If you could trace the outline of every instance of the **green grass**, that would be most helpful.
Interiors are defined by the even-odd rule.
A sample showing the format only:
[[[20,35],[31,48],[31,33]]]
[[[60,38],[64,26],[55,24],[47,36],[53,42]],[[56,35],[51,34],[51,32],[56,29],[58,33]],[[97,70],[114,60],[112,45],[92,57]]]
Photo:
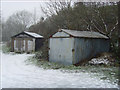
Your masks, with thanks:
[[[110,66],[99,65],[95,66],[91,65],[93,66],[90,65],[86,66],[76,66],[72,65],[66,66],[56,63],[52,63],[44,60],[40,60],[33,57],[31,57],[26,61],[28,65],[29,64],[33,64],[44,69],[58,69],[64,72],[73,73],[73,72],[76,73],[83,72],[92,73],[96,76],[94,77],[99,77],[104,80],[108,80],[107,79],[111,81],[113,83],[117,83],[116,80],[117,78],[118,80],[118,67]]]
[[[65,66],[63,65],[62,65],[55,63],[51,63],[47,61],[43,60],[39,60],[33,57],[29,57],[29,58],[26,62],[29,64],[33,64],[39,67],[41,67],[45,69],[59,69]]]
[[[2,50],[2,45],[0,43],[0,50]]]

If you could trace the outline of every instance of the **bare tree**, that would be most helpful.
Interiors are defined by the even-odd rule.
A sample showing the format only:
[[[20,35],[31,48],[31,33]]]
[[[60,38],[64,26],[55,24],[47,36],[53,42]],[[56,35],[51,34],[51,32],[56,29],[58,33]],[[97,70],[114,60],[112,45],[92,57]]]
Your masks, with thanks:
[[[119,25],[118,27],[119,27],[118,33],[120,39],[120,37],[120,1],[116,4],[118,4],[118,17],[119,23],[118,21]],[[118,84],[120,89],[120,71],[118,77],[119,79]],[[119,38],[119,44],[118,42],[119,48],[118,54],[120,51],[120,40]],[[119,72],[120,70],[120,61],[118,62],[119,64]],[[119,57],[120,59],[120,54]]]
[[[60,26],[56,23],[54,21],[56,15],[62,16],[61,15],[63,16],[64,13],[64,15],[68,16],[67,17],[66,20],[66,24],[69,29],[70,24],[69,26],[69,18],[68,20],[69,15],[67,13],[69,12],[63,12],[63,14],[62,14],[59,14],[61,13],[59,12],[64,10],[64,9],[69,9],[72,5],[72,0],[54,0],[56,1],[49,0],[49,2],[46,2],[44,6],[41,5],[41,9],[43,13],[44,13],[46,17],[48,17],[50,21],[53,23],[54,23],[54,25],[58,28],[60,28]],[[52,19],[50,18],[49,17],[52,17]],[[69,10],[66,10],[67,11]]]
[[[111,38],[112,34],[116,29],[118,25],[118,16],[116,15],[115,17],[114,15],[115,21],[114,20],[115,24],[113,25],[108,25],[108,23],[104,20],[106,19],[102,17],[104,17],[100,12],[99,8],[97,7],[94,8],[92,5],[88,10],[90,11],[86,11],[91,13],[89,15],[91,16],[87,17],[87,16],[84,18],[82,18],[83,20],[87,25],[88,26],[87,29],[91,31],[92,30],[94,30],[93,28],[97,29],[95,30],[97,31],[103,34],[109,36],[107,37]],[[107,4],[103,3],[102,4],[101,6],[108,5],[115,5],[112,3],[109,4],[108,2]],[[109,27],[110,26],[112,27]]]
[[[2,30],[3,38],[3,40],[10,40],[10,37],[25,30],[32,24],[33,24],[33,17],[31,13],[24,10],[22,11],[17,12],[10,16],[4,24],[4,26]]]
[[[9,17],[9,18],[12,22],[16,22],[17,24],[21,24],[25,26],[26,27],[31,26],[29,25],[33,24],[33,22],[32,17],[33,17],[32,13],[31,13],[27,11],[23,10],[24,11],[20,11],[16,13]]]
[[[41,5],[41,8],[43,12],[47,17],[51,16],[55,14],[56,16],[59,12],[59,11],[65,8],[69,8],[71,5],[71,0],[54,0],[56,1],[49,0],[49,2],[46,2],[45,5],[47,7],[45,7]]]

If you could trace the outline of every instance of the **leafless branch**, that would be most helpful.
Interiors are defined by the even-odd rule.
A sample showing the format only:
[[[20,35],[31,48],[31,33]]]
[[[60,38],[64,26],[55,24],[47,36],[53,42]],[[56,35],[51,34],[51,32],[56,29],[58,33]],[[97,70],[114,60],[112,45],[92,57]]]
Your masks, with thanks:
[[[108,32],[108,29],[106,24],[104,20],[100,14],[99,10],[95,10],[94,8],[95,11],[98,15],[102,21],[103,24],[105,28],[105,31]]]
[[[114,26],[110,31],[109,35],[111,38],[112,33],[116,28],[118,24],[118,20],[117,20],[115,25]]]
[[[46,8],[42,6],[41,7],[40,5],[41,9],[46,16],[52,16],[54,13],[55,15],[59,13],[59,11],[63,9],[64,8],[66,8],[70,6],[71,4],[71,0],[67,1],[69,0],[64,0],[60,1],[62,0],[57,0],[53,2],[52,0],[48,0],[50,1],[45,3],[46,7]]]

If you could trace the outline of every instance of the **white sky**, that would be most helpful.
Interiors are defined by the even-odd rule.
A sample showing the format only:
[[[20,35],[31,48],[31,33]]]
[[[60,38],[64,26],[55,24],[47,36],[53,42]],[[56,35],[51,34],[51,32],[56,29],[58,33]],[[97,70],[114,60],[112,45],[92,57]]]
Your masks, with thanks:
[[[2,19],[5,20],[11,15],[16,12],[19,11],[24,10],[28,11],[32,13],[34,13],[34,9],[36,9],[36,15],[39,19],[42,15],[44,18],[44,15],[41,10],[40,7],[40,3],[43,7],[44,6],[46,5],[43,3],[50,1],[48,0],[1,0],[1,9]],[[95,1],[93,0],[74,0],[77,1]],[[110,1],[108,0],[97,0],[100,1]],[[115,1],[120,1],[120,0],[114,0]],[[53,1],[55,0],[51,0]],[[112,1],[114,1],[112,0],[110,0]]]
[[[3,0],[5,1],[2,0],[1,3],[1,10],[2,18],[5,20],[11,15],[16,12],[19,11],[24,10],[28,11],[32,13],[34,13],[35,9],[36,11],[36,16],[40,18],[41,16],[45,16],[44,15],[41,10],[40,8],[40,4],[44,5],[44,2],[40,1],[9,1]]]

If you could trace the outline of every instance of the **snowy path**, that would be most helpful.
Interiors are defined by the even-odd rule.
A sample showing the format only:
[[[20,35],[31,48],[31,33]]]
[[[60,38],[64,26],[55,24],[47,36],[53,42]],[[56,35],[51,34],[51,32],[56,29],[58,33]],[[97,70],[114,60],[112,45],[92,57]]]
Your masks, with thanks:
[[[100,80],[99,78],[94,76],[94,75],[87,73],[79,72],[81,73],[64,73],[59,70],[45,70],[41,68],[39,68],[35,66],[29,65],[25,65],[24,59],[25,60],[30,56],[32,55],[28,54],[18,54],[14,55],[8,54],[3,54],[2,52],[2,88],[115,88],[118,86],[112,84],[107,81]]]

